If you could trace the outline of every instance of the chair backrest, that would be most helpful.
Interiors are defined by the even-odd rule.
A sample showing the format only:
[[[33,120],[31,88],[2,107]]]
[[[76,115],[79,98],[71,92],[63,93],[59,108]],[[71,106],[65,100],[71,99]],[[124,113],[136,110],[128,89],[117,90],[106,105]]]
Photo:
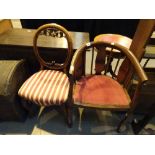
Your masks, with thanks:
[[[132,42],[132,41],[133,40],[128,37],[118,34],[99,34],[101,35],[97,35],[94,39],[94,41],[103,41],[114,42],[119,44],[129,49]]]
[[[68,31],[63,27],[57,24],[53,23],[49,24],[46,24],[39,27],[36,32],[33,39],[33,45],[34,51],[38,61],[39,61],[42,70],[45,67],[49,69],[60,70],[67,72],[66,69],[70,63],[72,56],[73,52],[72,41],[71,37]],[[42,52],[42,48],[45,48],[49,50],[49,51],[54,50],[55,54],[60,58],[65,56],[63,63],[58,62],[53,58],[47,57],[51,55],[49,53],[49,55],[45,57]],[[61,51],[66,51],[64,52],[63,52],[63,56]]]
[[[76,74],[76,70],[78,70],[78,61],[82,55],[82,53],[88,51],[86,50],[90,49],[88,50],[93,49],[95,48],[97,52],[107,52],[107,50],[103,50],[104,49],[108,49],[109,55],[108,55],[109,57],[108,58],[106,67],[104,75],[105,74],[106,74],[107,69],[108,71],[109,64],[111,60],[113,54],[113,50],[117,50],[124,54],[126,59],[127,57],[128,59],[131,63],[131,64],[135,70],[139,78],[139,82],[142,83],[147,80],[147,77],[141,66],[139,62],[132,52],[128,49],[124,47],[123,46],[116,43],[105,42],[101,41],[96,41],[98,42],[91,42],[84,45],[79,49],[76,51],[73,57],[71,64],[70,70],[70,74],[72,74],[76,80],[80,78],[80,76],[84,76],[82,75],[78,75]],[[101,48],[102,50],[100,50]],[[117,78],[116,79],[117,81]]]

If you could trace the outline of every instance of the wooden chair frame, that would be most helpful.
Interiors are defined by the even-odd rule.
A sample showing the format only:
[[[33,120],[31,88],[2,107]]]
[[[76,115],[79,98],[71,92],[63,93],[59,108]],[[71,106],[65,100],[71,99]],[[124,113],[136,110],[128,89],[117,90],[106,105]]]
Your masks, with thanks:
[[[130,61],[133,66],[133,67],[139,78],[139,82],[136,89],[133,97],[131,100],[130,106],[125,108],[119,108],[104,106],[99,106],[95,107],[90,105],[89,104],[85,105],[78,103],[77,105],[74,101],[74,105],[76,105],[83,108],[78,109],[81,115],[83,110],[84,107],[91,108],[96,108],[108,110],[127,110],[127,115],[126,113],[125,117],[120,123],[117,128],[117,131],[120,131],[122,124],[125,123],[134,110],[137,104],[136,101],[139,95],[140,90],[142,86],[148,79],[143,69],[139,63],[139,62],[132,52],[128,49],[116,43],[112,43],[100,41],[96,41],[98,42],[91,42],[84,45],[76,51],[72,60],[70,69],[70,73],[73,77],[74,81],[74,84],[76,84],[76,79],[77,81],[76,75],[76,71],[78,66],[76,65],[78,62],[78,60],[82,54],[82,53],[87,51],[90,47],[94,48],[95,47],[103,46],[103,48],[108,47],[109,47],[112,49],[111,51],[114,49],[116,49],[123,53]],[[127,88],[125,87],[127,86],[122,83],[123,86],[126,90]],[[80,124],[81,122],[81,116],[80,117]],[[86,75],[81,75],[81,77],[84,76]]]
[[[39,61],[41,68],[46,67],[50,69],[58,70],[62,70],[67,73],[66,70],[66,68],[69,64],[71,60],[73,52],[73,46],[71,37],[68,32],[65,28],[57,24],[53,23],[49,24],[46,24],[42,26],[40,26],[37,30],[37,31],[34,36],[33,41],[33,48],[38,61]],[[53,29],[58,30],[64,33],[65,35],[66,40],[67,38],[68,48],[68,52],[67,57],[64,63],[65,64],[58,64],[53,62],[49,63],[45,62],[41,57],[39,53],[39,51],[37,45],[37,40],[39,36],[39,34],[43,31],[47,30],[48,29]],[[62,35],[61,37],[63,37]]]
[[[61,106],[62,107],[64,107],[66,111],[66,115],[67,121],[68,126],[71,127],[72,125],[72,117],[71,113],[72,99],[72,88],[73,84],[71,76],[70,77],[68,67],[71,61],[71,60],[73,53],[73,48],[72,39],[68,31],[63,27],[57,24],[53,23],[49,24],[46,24],[41,26],[37,29],[35,35],[34,33],[33,43],[33,47],[35,55],[37,59],[40,64],[40,70],[44,70],[44,68],[46,69],[53,70],[57,70],[63,72],[68,76],[70,85],[69,87],[69,91],[67,100]],[[42,35],[46,35],[48,29],[49,33],[48,36],[51,37],[60,37],[58,38],[64,37],[67,41],[68,46],[67,50],[68,50],[67,56],[64,63],[62,64],[57,63],[53,62],[50,63],[45,61],[41,56],[39,52],[38,46],[37,45],[37,41],[40,34]],[[59,106],[61,105],[54,104],[56,105],[52,105],[50,106],[61,107]],[[49,31],[51,30],[55,32],[54,36],[52,36],[52,32]],[[28,108],[30,106],[28,105],[27,104],[26,108],[29,109],[32,107]],[[61,33],[57,34],[58,30]],[[29,104],[31,101],[26,102]],[[59,35],[61,36],[56,36]]]

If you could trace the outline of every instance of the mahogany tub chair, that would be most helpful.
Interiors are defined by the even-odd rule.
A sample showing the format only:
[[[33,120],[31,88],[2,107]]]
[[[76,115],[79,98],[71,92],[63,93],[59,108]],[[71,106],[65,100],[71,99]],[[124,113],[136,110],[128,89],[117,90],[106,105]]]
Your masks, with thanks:
[[[91,42],[84,45],[76,51],[73,57],[70,68],[70,74],[72,74],[74,80],[73,93],[73,104],[79,107],[79,112],[80,116],[79,121],[79,129],[81,129],[81,119],[84,108],[92,108],[105,110],[116,111],[127,111],[127,112],[124,118],[119,124],[116,131],[120,132],[121,130],[121,126],[126,124],[127,120],[129,119],[133,112],[137,103],[136,102],[141,87],[148,79],[140,64],[137,59],[131,51],[120,44],[102,41],[98,41],[94,42]],[[128,93],[128,85],[123,81],[120,82],[119,78],[113,78],[110,76],[104,73],[100,75],[91,72],[90,74],[79,74],[77,71],[80,65],[78,60],[79,60],[83,53],[89,50],[92,50],[93,47],[97,52],[105,52],[102,50],[98,50],[105,48],[109,50],[110,54],[109,56],[112,56],[112,51],[117,50],[122,53],[125,57],[125,58],[129,59],[135,71],[139,78],[138,80],[139,84],[138,84],[133,97],[131,98]],[[105,70],[107,70],[109,66],[107,64]]]
[[[46,24],[39,27],[36,32],[33,39],[33,47],[35,55],[40,65],[40,69],[39,71],[35,73],[25,81],[19,90],[18,93],[22,98],[31,103],[33,102],[34,103],[40,106],[48,107],[49,106],[56,106],[54,107],[62,106],[65,110],[66,108],[67,122],[68,126],[71,127],[72,123],[71,112],[71,103],[72,99],[71,90],[72,90],[71,85],[71,81],[69,75],[69,65],[71,61],[72,55],[72,41],[71,37],[66,29],[58,24],[53,23],[51,24]],[[62,52],[58,50],[62,49],[66,46],[65,48],[66,54],[64,62],[61,63],[54,59],[51,58],[50,60],[49,55],[45,57],[44,53],[40,47],[48,45],[52,45],[53,46],[57,46],[62,45],[63,47],[58,48],[57,47],[58,51],[54,51],[57,54],[59,58],[63,57]]]

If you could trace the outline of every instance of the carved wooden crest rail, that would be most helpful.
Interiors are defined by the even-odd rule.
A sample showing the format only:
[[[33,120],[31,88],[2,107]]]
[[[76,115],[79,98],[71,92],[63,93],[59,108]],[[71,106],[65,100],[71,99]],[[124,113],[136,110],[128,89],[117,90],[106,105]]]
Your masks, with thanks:
[[[51,36],[51,37],[64,38],[62,37],[66,38],[65,34],[61,31],[56,29],[52,29],[50,28],[48,29],[42,30],[40,34],[40,35]]]

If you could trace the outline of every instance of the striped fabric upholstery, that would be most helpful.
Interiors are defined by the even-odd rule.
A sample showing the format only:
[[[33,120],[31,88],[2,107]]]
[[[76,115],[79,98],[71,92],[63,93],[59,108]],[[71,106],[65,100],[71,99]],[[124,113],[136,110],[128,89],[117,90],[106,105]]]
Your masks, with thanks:
[[[37,104],[44,106],[49,106],[52,104],[61,104],[65,102],[67,100],[69,91],[69,80],[67,76],[67,75],[62,72],[58,71],[46,70],[42,70],[34,74],[28,79],[25,82],[21,87],[18,92],[19,95],[27,100],[34,102]]]
[[[129,98],[120,84],[116,81],[109,77],[101,75],[94,75],[96,76],[91,76],[83,77],[80,81],[79,80],[75,86],[74,92],[74,96],[73,97],[75,102],[86,105],[90,104],[96,106],[100,106],[123,107],[129,107],[130,100]]]

